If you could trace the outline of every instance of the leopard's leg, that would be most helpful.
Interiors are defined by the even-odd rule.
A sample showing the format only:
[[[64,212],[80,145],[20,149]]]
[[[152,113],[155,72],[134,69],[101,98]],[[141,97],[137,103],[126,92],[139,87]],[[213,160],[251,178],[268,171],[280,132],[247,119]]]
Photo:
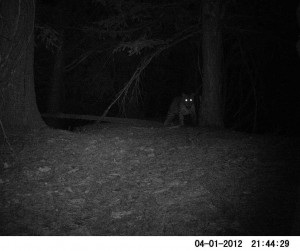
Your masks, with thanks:
[[[183,126],[184,124],[184,115],[181,113],[179,113],[179,120],[180,126]]]

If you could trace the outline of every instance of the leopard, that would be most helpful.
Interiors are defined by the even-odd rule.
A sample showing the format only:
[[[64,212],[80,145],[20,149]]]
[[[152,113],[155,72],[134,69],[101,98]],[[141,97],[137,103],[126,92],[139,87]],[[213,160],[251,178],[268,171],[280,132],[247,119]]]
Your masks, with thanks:
[[[182,93],[181,96],[178,96],[173,99],[170,105],[166,118],[164,122],[164,126],[168,126],[173,125],[177,118],[179,122],[179,126],[184,126],[185,124],[185,118],[186,116],[190,116],[191,120],[190,120],[193,125],[197,124],[196,123],[196,116],[195,105],[194,100],[195,94],[188,94]]]

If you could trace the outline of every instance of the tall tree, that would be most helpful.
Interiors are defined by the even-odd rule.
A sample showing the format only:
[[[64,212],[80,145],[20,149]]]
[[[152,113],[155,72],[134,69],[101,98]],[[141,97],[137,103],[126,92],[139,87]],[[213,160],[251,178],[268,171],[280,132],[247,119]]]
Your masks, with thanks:
[[[43,125],[42,120],[37,108],[35,95],[33,70],[34,50],[34,30],[35,4],[35,0],[22,0],[18,1],[2,0],[0,3],[1,23],[0,30],[0,88],[0,118],[4,128],[37,128]]]
[[[202,104],[200,114],[200,124],[204,126],[223,127],[222,108],[222,97],[221,93],[222,87],[222,73],[221,69],[222,55],[222,36],[219,23],[220,17],[220,12],[221,4],[219,0],[203,0],[202,15],[202,44],[203,66],[203,79]]]
[[[49,113],[56,113],[61,112],[62,105],[64,101],[64,87],[63,83],[64,55],[64,29],[63,27],[65,11],[65,2],[61,1],[56,7],[55,11],[57,18],[55,19],[56,25],[56,29],[58,32],[58,40],[56,49],[54,53],[54,62],[52,75],[52,79],[50,87],[49,97],[48,98],[47,109]]]
[[[185,1],[187,2],[175,1],[170,2],[167,4],[162,3],[154,5],[149,4],[140,6],[137,1],[134,3],[135,9],[126,8],[132,11],[127,15],[123,13],[120,17],[99,22],[99,27],[107,28],[98,31],[104,32],[103,30],[119,32],[126,20],[123,21],[124,16],[129,16],[134,20],[139,20],[139,25],[136,27],[145,27],[145,24],[141,25],[143,22],[147,23],[147,29],[148,33],[141,35],[146,32],[143,28],[139,38],[128,36],[128,34],[136,34],[136,30],[129,26],[135,22],[131,22],[128,26],[131,28],[128,33],[124,27],[121,37],[127,39],[126,44],[122,41],[119,47],[123,50],[129,49],[132,54],[138,54],[147,48],[147,52],[154,50],[153,55],[157,56],[163,51],[174,47],[178,44],[189,39],[193,39],[201,43],[202,53],[203,73],[202,104],[200,118],[200,122],[202,126],[223,127],[222,100],[222,72],[221,68],[222,64],[222,38],[221,29],[219,23],[220,17],[221,1],[217,0],[201,0],[202,8],[200,6],[199,1]],[[145,62],[150,63],[151,59],[144,60],[140,68],[145,69],[147,66]],[[199,8],[203,11],[194,12]],[[200,24],[203,30],[198,29]],[[133,18],[133,14],[139,18]],[[133,29],[135,33],[130,32]],[[130,84],[135,81],[129,81]],[[158,15],[159,11],[162,15]],[[149,14],[145,17],[145,13]],[[198,21],[202,19],[202,23]],[[198,35],[202,32],[202,36]],[[138,78],[139,74],[135,74]]]

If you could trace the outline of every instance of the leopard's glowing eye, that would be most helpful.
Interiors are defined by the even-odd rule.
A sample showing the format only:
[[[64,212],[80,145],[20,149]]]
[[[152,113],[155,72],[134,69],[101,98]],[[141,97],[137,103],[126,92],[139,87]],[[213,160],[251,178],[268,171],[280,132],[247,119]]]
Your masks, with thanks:
[[[185,102],[189,101],[187,100],[189,99],[185,99]]]
[[[192,102],[192,99],[190,99],[190,102]]]

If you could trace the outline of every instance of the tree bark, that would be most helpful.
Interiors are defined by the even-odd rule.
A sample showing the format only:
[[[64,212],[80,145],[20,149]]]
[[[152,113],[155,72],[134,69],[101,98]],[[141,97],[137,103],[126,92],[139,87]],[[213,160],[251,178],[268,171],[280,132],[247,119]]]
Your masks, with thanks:
[[[220,6],[220,0],[202,0],[202,29],[203,33],[202,40],[203,69],[203,85],[199,124],[202,126],[217,127],[223,127],[222,104],[222,97],[221,93],[222,87],[222,76],[221,72],[222,58],[222,36],[219,24]]]
[[[63,30],[60,36],[61,39],[61,43],[57,49],[54,57],[54,61],[51,85],[48,100],[47,109],[49,113],[56,113],[61,112],[62,105],[64,102],[64,96],[63,75],[64,61],[63,46]]]
[[[0,2],[0,11],[2,23],[0,33],[0,54],[1,58],[0,67],[0,119],[5,129],[30,128],[38,128],[44,125],[37,107],[35,95],[33,67],[34,53],[34,28],[35,4],[35,0],[26,0],[18,1],[4,0]]]
[[[57,5],[56,9],[57,21],[56,26],[59,33],[59,44],[56,50],[54,57],[54,63],[53,67],[52,78],[47,105],[47,109],[49,113],[55,113],[62,112],[62,106],[64,103],[64,92],[65,94],[63,82],[64,66],[64,28],[62,28],[64,24],[65,18],[64,19],[65,14],[66,4],[63,0]]]

